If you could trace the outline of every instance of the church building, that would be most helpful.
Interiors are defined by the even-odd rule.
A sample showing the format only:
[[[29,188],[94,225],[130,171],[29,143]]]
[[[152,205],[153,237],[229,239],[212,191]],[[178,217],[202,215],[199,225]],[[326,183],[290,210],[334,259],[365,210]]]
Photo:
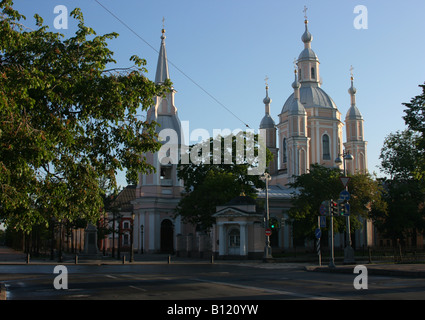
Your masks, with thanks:
[[[275,121],[273,117],[272,106],[267,84],[264,100],[265,114],[258,127],[266,131],[266,145],[273,154],[273,159],[268,168],[271,178],[267,194],[269,201],[270,217],[277,221],[284,222],[291,204],[292,191],[287,186],[292,176],[307,173],[311,165],[317,163],[330,167],[342,167],[342,163],[335,163],[335,159],[349,153],[355,158],[347,164],[348,173],[367,172],[367,154],[362,115],[356,105],[356,92],[352,76],[346,103],[351,105],[344,119],[335,102],[322,88],[319,59],[312,47],[313,37],[308,28],[308,22],[305,18],[305,30],[301,37],[303,45],[294,69],[293,93],[287,98]],[[242,197],[217,208],[216,218],[217,223],[208,234],[200,234],[193,225],[184,224],[179,217],[174,215],[174,210],[182,197],[183,181],[178,180],[176,163],[168,159],[160,159],[157,154],[148,153],[144,155],[148,162],[156,168],[156,172],[148,174],[140,173],[138,185],[134,189],[133,212],[134,220],[133,243],[135,252],[171,252],[183,255],[200,256],[212,253],[219,257],[238,255],[242,257],[258,257],[262,254],[264,243],[264,233],[263,216],[257,212],[256,207],[250,200]],[[181,147],[181,126],[174,100],[176,92],[174,89],[163,97],[155,97],[155,104],[147,111],[147,119],[159,123],[158,132],[165,129],[171,129],[177,133],[179,147]],[[270,237],[273,248],[283,251],[293,249],[295,245],[290,225],[282,223],[277,231]],[[156,73],[155,83],[161,83],[170,78],[165,43],[165,30],[163,29]],[[358,246],[371,244],[371,223],[365,221],[365,227],[355,238]],[[343,235],[337,235],[335,241],[336,246],[343,244]],[[265,190],[258,190],[258,199],[265,199],[266,195]],[[343,131],[345,125],[346,141],[343,141]]]

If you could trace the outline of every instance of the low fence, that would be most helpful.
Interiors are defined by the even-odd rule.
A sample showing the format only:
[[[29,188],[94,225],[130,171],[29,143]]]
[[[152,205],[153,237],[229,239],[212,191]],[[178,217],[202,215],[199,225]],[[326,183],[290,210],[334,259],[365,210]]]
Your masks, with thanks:
[[[397,246],[399,247],[385,248],[380,247],[374,248],[368,248],[367,256],[371,262],[383,262],[406,263],[425,263],[425,248],[411,247],[407,247]]]
[[[396,247],[373,247],[355,248],[355,257],[356,261],[364,261],[370,263],[425,263],[425,248],[421,247],[403,247],[400,246]],[[344,252],[343,248],[334,248],[334,255],[336,259],[344,257]],[[330,249],[326,247],[322,249],[322,258],[326,258],[330,255],[329,250]]]

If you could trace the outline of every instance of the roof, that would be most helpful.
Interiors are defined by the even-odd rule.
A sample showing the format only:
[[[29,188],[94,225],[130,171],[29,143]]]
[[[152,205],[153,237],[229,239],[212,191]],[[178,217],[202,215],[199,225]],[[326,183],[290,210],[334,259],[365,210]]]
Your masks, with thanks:
[[[328,108],[337,109],[336,105],[332,99],[324,90],[317,86],[314,86],[303,83],[300,89],[300,101],[306,109],[310,107],[324,107]],[[281,112],[289,111],[290,106],[294,103],[294,93],[292,93],[286,101],[283,107]]]
[[[227,205],[225,206],[243,205],[255,205],[256,203],[255,199],[251,198],[253,197],[245,196],[238,196],[234,198],[224,205]]]
[[[290,115],[306,115],[306,112],[304,107],[300,102],[298,99],[293,99],[292,103],[288,111]]]
[[[268,188],[268,195],[269,199],[292,199],[294,194],[297,193],[297,190],[290,188],[284,187],[280,185],[269,185]],[[257,199],[260,198],[265,198],[266,194],[266,190],[264,189],[258,189],[257,193],[258,197]]]
[[[300,54],[298,58],[298,61],[308,60],[312,60],[319,61],[318,57],[317,56],[314,51],[310,48],[305,48]]]
[[[253,211],[249,211],[234,207],[222,207],[215,213],[211,216],[218,218],[217,217],[233,217],[237,216],[242,217],[263,216],[263,212]]]
[[[273,128],[275,127],[275,123],[273,119],[270,115],[271,114],[265,114],[265,115],[261,121],[260,125],[260,129]]]
[[[166,51],[165,44],[165,38],[166,38],[164,34],[165,30],[163,28],[162,32],[161,41],[161,45],[158,58],[157,68],[156,72],[155,83],[163,83],[165,80],[171,78],[169,77],[168,64]]]
[[[362,114],[360,112],[358,108],[354,105],[352,105],[347,112],[346,117],[347,120],[363,120]]]
[[[130,202],[136,199],[136,185],[130,185],[121,190],[121,191],[116,198],[112,203],[111,206],[115,206],[122,209],[120,210],[122,211],[132,211],[133,207],[132,203]]]

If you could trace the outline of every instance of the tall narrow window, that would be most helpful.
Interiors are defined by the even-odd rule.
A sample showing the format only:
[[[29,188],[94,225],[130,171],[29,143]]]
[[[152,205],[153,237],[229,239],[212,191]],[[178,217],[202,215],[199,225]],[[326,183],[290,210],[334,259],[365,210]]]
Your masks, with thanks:
[[[324,134],[322,138],[323,157],[323,160],[330,160],[330,143],[329,136],[326,134]]]
[[[314,79],[315,79],[315,70],[313,66],[311,69],[311,78]]]
[[[286,163],[287,161],[287,153],[286,138],[284,138],[283,141],[282,150],[283,148],[282,153],[283,153],[282,155],[282,159],[283,163]]]

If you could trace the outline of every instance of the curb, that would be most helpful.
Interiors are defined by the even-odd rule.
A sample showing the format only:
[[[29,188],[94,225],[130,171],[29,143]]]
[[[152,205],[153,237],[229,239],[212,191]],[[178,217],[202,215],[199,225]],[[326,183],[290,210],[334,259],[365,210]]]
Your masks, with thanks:
[[[367,269],[369,275],[391,276],[414,277],[421,278],[425,278],[425,271],[416,271],[400,270],[390,269],[390,270],[379,268],[368,267],[368,265],[364,265]],[[304,270],[311,272],[319,272],[336,273],[353,274],[354,266],[348,266],[332,268],[326,267],[311,266],[307,266]]]

